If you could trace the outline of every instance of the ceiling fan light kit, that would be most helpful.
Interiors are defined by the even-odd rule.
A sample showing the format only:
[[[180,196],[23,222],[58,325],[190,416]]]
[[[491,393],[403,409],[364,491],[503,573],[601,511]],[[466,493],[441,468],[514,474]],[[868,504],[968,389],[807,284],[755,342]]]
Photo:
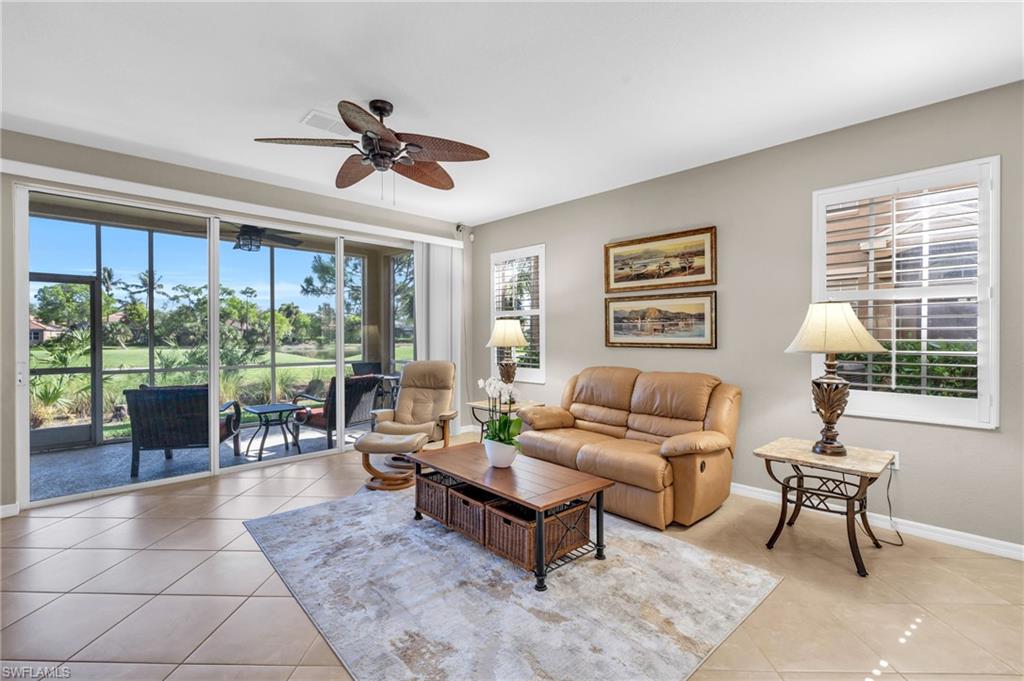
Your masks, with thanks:
[[[296,247],[302,245],[302,240],[284,235],[262,228],[251,225],[240,225],[235,240],[234,250],[240,250],[248,252],[258,252],[261,248],[264,241],[283,246]]]
[[[353,102],[343,100],[338,103],[338,110],[345,125],[352,131],[360,135],[360,140],[310,138],[256,138],[256,142],[306,146],[345,147],[355,150],[342,164],[335,179],[335,187],[347,188],[364,179],[375,171],[383,173],[390,170],[411,180],[436,189],[451,190],[455,182],[439,163],[484,160],[490,155],[482,149],[456,141],[424,135],[395,132],[384,125],[384,120],[394,112],[394,105],[386,100],[374,99],[369,102],[369,112]]]

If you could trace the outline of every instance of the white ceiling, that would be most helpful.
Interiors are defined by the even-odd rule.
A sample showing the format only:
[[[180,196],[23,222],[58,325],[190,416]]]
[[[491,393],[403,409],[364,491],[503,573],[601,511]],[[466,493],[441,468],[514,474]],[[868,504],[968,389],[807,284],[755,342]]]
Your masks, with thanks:
[[[335,190],[332,180],[347,150],[260,145],[250,141],[257,136],[320,136],[298,121],[312,108],[334,111],[337,100],[390,99],[397,109],[388,124],[396,130],[455,138],[490,150],[489,161],[446,165],[457,185],[451,192],[434,191],[398,177],[397,209],[446,220],[478,224],[1005,83],[1022,79],[1022,4],[521,4],[421,5],[115,4],[3,4],[3,126],[8,128],[391,207],[390,175],[383,203],[376,175],[349,190]]]

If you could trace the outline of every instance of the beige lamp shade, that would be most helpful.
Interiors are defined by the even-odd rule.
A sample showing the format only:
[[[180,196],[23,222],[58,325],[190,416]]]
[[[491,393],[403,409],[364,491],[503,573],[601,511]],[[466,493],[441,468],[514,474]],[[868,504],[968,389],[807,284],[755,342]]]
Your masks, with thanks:
[[[885,352],[885,348],[869,333],[857,317],[849,303],[843,302],[810,303],[804,322],[792,342],[786,349],[787,353],[802,352],[827,354]]]
[[[519,319],[497,319],[495,321],[491,336],[486,347],[522,347],[528,344],[523,333]]]

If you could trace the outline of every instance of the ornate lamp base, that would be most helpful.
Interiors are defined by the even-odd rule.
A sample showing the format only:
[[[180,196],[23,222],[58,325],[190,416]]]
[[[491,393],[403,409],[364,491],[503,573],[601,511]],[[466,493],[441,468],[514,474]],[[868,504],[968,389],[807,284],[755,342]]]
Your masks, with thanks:
[[[826,374],[820,377],[812,380],[812,391],[816,410],[824,424],[824,428],[820,431],[821,437],[811,449],[816,453],[827,456],[846,456],[846,448],[838,439],[837,422],[844,412],[849,396],[849,381],[837,375],[835,355],[828,354],[825,361]]]
[[[517,366],[516,362],[511,359],[505,359],[498,363],[499,373],[501,381],[507,384],[510,384],[514,382]]]

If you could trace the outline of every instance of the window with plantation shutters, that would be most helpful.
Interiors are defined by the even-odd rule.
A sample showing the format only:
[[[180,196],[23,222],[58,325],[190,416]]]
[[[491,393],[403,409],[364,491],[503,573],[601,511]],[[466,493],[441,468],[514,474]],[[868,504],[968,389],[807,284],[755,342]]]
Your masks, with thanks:
[[[516,380],[523,382],[544,383],[544,375],[544,248],[542,244],[508,251],[496,252],[491,255],[491,321],[504,318],[514,318],[520,321],[528,346],[514,349],[517,366]],[[492,352],[492,371],[497,374],[497,364],[508,356],[510,349],[496,347]]]
[[[883,353],[838,355],[838,372],[852,384],[848,414],[989,428],[998,426],[998,184],[999,158],[990,158],[814,192],[814,300],[848,301],[866,328],[887,350]],[[820,375],[822,358],[816,358],[812,372]]]

